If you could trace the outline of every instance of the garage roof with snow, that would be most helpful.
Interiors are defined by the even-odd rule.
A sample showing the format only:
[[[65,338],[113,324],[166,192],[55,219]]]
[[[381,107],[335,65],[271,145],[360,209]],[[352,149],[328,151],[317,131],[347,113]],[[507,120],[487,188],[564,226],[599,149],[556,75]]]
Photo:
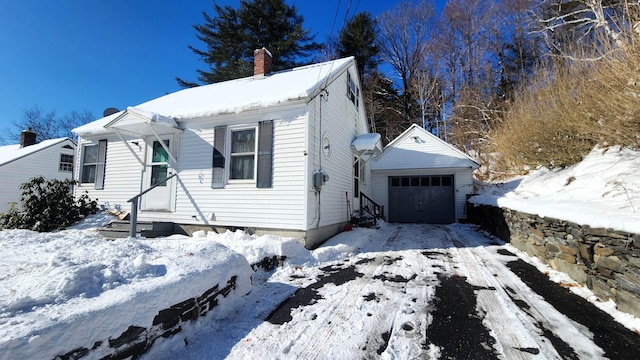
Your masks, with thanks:
[[[371,166],[372,171],[381,170],[433,169],[441,169],[462,168],[477,169],[480,165],[467,155],[424,129],[416,124],[414,124],[386,146],[382,155],[372,161]]]

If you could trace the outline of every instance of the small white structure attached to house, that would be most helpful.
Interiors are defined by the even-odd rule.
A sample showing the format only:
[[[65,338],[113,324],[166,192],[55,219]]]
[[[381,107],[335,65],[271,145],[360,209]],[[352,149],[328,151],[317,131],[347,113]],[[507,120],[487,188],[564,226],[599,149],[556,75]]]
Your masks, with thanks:
[[[247,229],[258,233],[267,231],[300,238],[307,247],[313,247],[342,230],[349,220],[349,206],[357,206],[360,192],[370,192],[369,165],[362,160],[353,168],[359,154],[352,152],[351,143],[369,131],[360,93],[355,60],[347,58],[271,73],[271,55],[265,48],[256,50],[254,76],[182,90],[120,111],[74,130],[79,136],[77,170],[78,190],[109,207],[128,212],[131,198],[150,188],[155,187],[140,197],[138,220],[183,224],[183,229],[203,226],[216,229],[229,228]],[[381,146],[364,151],[375,152]]]
[[[10,207],[12,203],[16,203],[17,208],[21,208],[21,192],[20,185],[37,176],[42,176],[47,179],[57,179],[64,180],[73,178],[74,156],[76,145],[74,141],[68,138],[49,139],[36,144],[36,133],[28,130],[22,131],[20,144],[0,146],[0,176],[2,180],[0,190],[0,213],[6,212]]]
[[[466,218],[465,206],[468,195],[473,194],[473,171],[480,166],[470,157],[414,123],[405,131],[385,147],[383,154],[371,162],[373,189],[372,197],[375,202],[384,206],[385,217],[388,222],[407,223],[425,223],[444,224],[456,222]]]

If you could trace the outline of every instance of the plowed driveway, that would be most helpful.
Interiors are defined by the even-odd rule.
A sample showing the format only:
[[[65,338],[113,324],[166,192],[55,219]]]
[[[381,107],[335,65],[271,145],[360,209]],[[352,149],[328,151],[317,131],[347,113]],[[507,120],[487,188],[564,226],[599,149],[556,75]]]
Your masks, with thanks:
[[[210,335],[211,346],[218,346],[220,358],[245,359],[518,359],[637,359],[640,352],[640,337],[591,304],[550,280],[510,247],[485,236],[466,225],[385,225],[381,230],[362,230],[351,244],[341,244],[339,236],[315,252],[315,258],[328,260],[312,268],[298,267],[277,270],[267,276],[265,284],[271,289],[252,301],[259,303],[273,301],[271,313],[259,314],[239,313],[238,327]],[[207,347],[199,335],[198,342],[185,357],[203,358]]]

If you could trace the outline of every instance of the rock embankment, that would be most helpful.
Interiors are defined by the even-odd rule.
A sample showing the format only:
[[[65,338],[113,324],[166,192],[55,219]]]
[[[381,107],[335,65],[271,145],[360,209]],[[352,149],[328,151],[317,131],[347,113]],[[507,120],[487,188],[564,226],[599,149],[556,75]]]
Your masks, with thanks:
[[[470,205],[468,211],[469,221],[480,225],[486,230],[497,236],[530,255],[536,257],[556,270],[566,273],[574,280],[588,287],[595,295],[604,300],[613,299],[618,309],[640,317],[640,235],[607,229],[593,228],[558,219],[546,218],[507,209],[484,205]]]

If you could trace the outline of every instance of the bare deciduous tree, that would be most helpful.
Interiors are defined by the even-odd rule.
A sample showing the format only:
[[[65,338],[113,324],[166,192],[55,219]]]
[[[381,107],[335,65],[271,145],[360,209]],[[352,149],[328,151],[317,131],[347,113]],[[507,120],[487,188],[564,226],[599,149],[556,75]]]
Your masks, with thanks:
[[[432,34],[434,17],[434,9],[431,2],[423,1],[414,3],[405,1],[392,10],[381,15],[379,21],[380,36],[382,43],[381,50],[381,58],[392,66],[395,74],[399,80],[399,90],[403,107],[402,123],[396,125],[401,128],[405,128],[418,119],[419,113],[414,92],[416,87],[414,85],[421,70],[425,68],[425,63],[428,50],[428,45]]]
[[[24,110],[22,118],[12,124],[13,128],[7,131],[6,134],[0,137],[0,142],[5,144],[16,143],[20,141],[21,131],[30,129],[36,133],[38,141],[63,137],[75,138],[75,134],[70,131],[74,128],[94,120],[95,118],[91,113],[85,110],[81,112],[74,111],[62,117],[58,117],[55,110],[47,112],[35,105]]]
[[[614,47],[618,47],[626,43],[620,36],[633,33],[626,30],[639,26],[640,5],[637,1],[621,0],[539,0],[532,8],[532,12],[535,16],[538,23],[539,31],[543,36],[550,51],[555,54],[559,54],[571,58],[572,54],[568,53],[569,49],[574,50],[580,45],[580,52],[588,53],[592,50],[599,52]]]

